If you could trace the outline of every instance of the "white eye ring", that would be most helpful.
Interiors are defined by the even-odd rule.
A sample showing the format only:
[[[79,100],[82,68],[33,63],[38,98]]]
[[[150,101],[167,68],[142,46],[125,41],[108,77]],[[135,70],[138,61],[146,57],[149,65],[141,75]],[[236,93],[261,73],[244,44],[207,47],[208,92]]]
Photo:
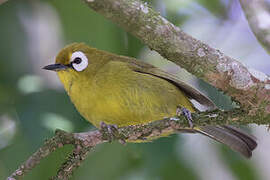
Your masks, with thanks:
[[[77,52],[72,53],[71,60],[71,64],[73,68],[77,71],[83,71],[88,65],[88,59],[84,53],[80,51],[75,51]]]

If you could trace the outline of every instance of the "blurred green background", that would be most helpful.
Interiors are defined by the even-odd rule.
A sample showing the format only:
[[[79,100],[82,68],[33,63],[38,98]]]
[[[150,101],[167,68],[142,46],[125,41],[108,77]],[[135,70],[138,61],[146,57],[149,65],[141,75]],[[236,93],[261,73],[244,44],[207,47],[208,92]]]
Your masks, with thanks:
[[[77,112],[64,91],[55,73],[45,71],[40,68],[53,62],[57,52],[66,45],[73,42],[84,42],[94,47],[115,53],[139,58],[162,68],[170,72],[178,74],[191,83],[206,93],[222,108],[230,108],[230,103],[229,99],[220,95],[212,88],[198,81],[183,70],[162,59],[157,53],[151,51],[137,39],[90,9],[85,4],[78,0],[24,0],[26,1],[12,0],[0,5],[0,179],[4,179],[9,175],[24,161],[43,144],[44,140],[53,136],[54,130],[58,128],[71,132],[80,132],[94,129],[91,124],[85,121]],[[269,134],[264,126],[252,125],[250,129],[258,138],[259,144],[251,160],[247,160],[225,147],[199,135],[174,135],[166,138],[162,138],[150,143],[130,144],[123,146],[118,143],[100,145],[94,149],[79,169],[75,171],[72,179],[81,180],[97,179],[102,180],[110,179],[131,180],[167,180],[176,179],[235,180],[239,179],[246,180],[270,179],[270,173],[267,167],[270,167],[270,156],[268,151],[270,147]],[[191,35],[219,49],[250,67],[269,74],[270,68],[269,57],[260,45],[250,30],[237,0],[154,0],[146,2],[169,20]],[[24,178],[28,180],[46,180],[55,174],[60,164],[64,161],[67,154],[71,151],[71,147],[68,146],[58,150],[47,158]]]

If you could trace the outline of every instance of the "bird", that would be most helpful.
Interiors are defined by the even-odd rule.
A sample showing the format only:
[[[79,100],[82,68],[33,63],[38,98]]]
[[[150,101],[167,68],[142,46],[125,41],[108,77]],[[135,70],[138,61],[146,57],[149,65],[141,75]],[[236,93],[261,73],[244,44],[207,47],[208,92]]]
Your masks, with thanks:
[[[132,125],[145,124],[165,118],[175,116],[179,107],[183,107],[191,113],[198,111],[191,101],[192,99],[211,110],[217,108],[211,100],[194,87],[186,83],[179,77],[164,71],[154,66],[131,57],[123,56],[97,49],[89,46],[84,43],[72,43],[61,50],[56,57],[54,64],[46,65],[43,69],[57,72],[58,76],[71,100],[78,111],[84,118],[98,128],[104,123],[121,127]],[[220,125],[216,126],[210,125],[204,126],[183,128],[183,132],[192,133],[200,133],[226,145],[232,149],[247,158],[252,157],[252,152],[257,146],[256,138],[240,129],[229,125]]]

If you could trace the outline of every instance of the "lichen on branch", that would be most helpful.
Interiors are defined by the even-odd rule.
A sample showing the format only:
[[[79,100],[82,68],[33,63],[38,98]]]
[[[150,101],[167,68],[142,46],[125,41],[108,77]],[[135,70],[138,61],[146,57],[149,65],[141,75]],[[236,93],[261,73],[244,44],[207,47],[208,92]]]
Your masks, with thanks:
[[[265,1],[266,0],[239,0],[242,7],[244,13],[247,19],[251,29],[257,39],[262,45],[268,53],[269,55],[270,53],[270,10]]]

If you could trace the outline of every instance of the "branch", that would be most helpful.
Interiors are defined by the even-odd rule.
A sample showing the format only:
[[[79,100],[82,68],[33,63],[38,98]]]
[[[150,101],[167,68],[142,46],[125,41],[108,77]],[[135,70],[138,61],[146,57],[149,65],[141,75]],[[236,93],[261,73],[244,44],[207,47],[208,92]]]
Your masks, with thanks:
[[[270,54],[270,9],[266,7],[266,3],[262,0],[240,0],[240,3],[242,7],[244,13],[252,30],[258,41],[262,44],[266,51]]]
[[[25,161],[13,174],[6,179],[9,180],[15,180],[20,179],[28,172],[38,165],[43,158],[45,158],[57,149],[69,144],[73,144],[74,148],[68,159],[63,163],[56,176],[51,179],[58,180],[65,180],[71,177],[74,170],[80,166],[82,162],[86,157],[89,151],[97,145],[108,141],[110,137],[107,132],[99,131],[99,130],[80,133],[68,133],[61,130],[57,130],[54,137],[46,141],[42,147]],[[152,122],[144,125],[137,125],[118,128],[118,135],[114,137],[116,140],[123,141],[150,140],[164,133],[172,132],[176,133],[189,126],[189,124],[185,117],[182,115],[180,116],[174,117]],[[239,119],[239,113],[244,117],[244,113],[240,108],[233,111],[223,111],[217,110],[210,112],[193,113],[192,116],[195,126],[214,125],[225,125],[223,124],[239,125],[248,124],[253,122],[253,120],[244,118]]]
[[[51,179],[68,179],[71,175],[74,169],[75,169],[79,166],[81,161],[84,160],[85,156],[90,149],[98,144],[105,142],[106,141],[101,138],[102,136],[99,131],[93,131],[86,133],[88,134],[82,133],[68,133],[61,130],[56,130],[55,136],[45,142],[43,146],[36,152],[27,159],[13,174],[6,179],[9,180],[14,180],[21,179],[28,172],[38,165],[42,159],[46,157],[59,148],[64,147],[62,146],[70,144],[74,145],[74,149],[72,154],[70,155],[68,160],[64,163],[62,165],[56,176]]]
[[[0,5],[6,2],[8,0],[0,0]]]
[[[256,119],[261,117],[266,118],[269,123],[270,115],[270,77],[261,72],[247,69],[243,64],[202,42],[188,35],[161,16],[146,4],[138,0],[83,0],[88,6],[123,28],[135,36],[146,44],[152,49],[157,51],[164,57],[189,71],[191,73],[202,79],[217,88],[225,92],[241,105],[246,112],[246,117]]]

